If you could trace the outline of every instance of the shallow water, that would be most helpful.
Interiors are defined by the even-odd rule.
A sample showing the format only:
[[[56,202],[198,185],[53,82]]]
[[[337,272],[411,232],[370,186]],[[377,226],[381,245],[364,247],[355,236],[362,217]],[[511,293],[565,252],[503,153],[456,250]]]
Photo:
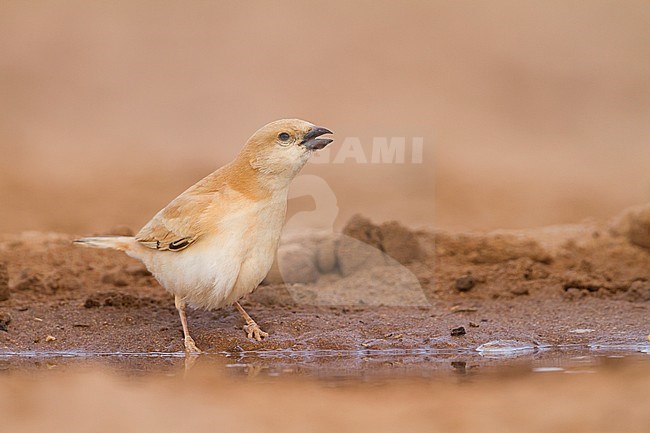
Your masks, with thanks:
[[[376,349],[348,350],[276,350],[221,352],[187,356],[182,352],[116,353],[71,351],[25,352],[0,352],[0,371],[7,373],[20,371],[57,370],[64,371],[72,367],[89,366],[99,366],[127,374],[157,374],[172,375],[183,374],[196,365],[230,375],[250,375],[263,377],[294,376],[306,375],[324,379],[351,378],[366,379],[392,377],[443,377],[447,375],[477,375],[497,372],[501,373],[588,374],[618,363],[650,363],[650,343],[628,344],[590,344],[582,345],[538,346],[510,340],[489,342],[476,347],[446,349],[432,348],[380,350]]]

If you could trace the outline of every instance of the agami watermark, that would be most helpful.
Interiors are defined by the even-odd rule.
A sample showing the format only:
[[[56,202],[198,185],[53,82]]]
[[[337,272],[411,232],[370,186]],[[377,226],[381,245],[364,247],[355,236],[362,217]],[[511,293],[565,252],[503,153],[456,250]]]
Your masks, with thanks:
[[[339,164],[345,163],[349,161],[361,164],[403,164],[407,163],[420,164],[423,162],[423,155],[424,141],[423,137],[413,137],[408,140],[407,137],[374,137],[372,140],[372,145],[369,153],[365,150],[359,137],[346,137],[340,144],[334,148],[328,147],[320,151],[313,154],[310,161],[317,164],[324,164],[328,163]]]

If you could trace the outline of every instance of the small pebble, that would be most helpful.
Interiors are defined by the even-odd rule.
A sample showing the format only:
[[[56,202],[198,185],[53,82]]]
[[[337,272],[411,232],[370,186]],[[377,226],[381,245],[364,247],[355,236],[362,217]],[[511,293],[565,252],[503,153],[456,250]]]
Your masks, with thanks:
[[[97,299],[90,297],[88,298],[87,298],[84,304],[84,307],[87,308],[96,308],[101,306],[101,304]]]
[[[451,336],[461,336],[466,334],[466,331],[464,327],[462,326],[458,327],[451,330]]]
[[[469,322],[469,327],[478,328],[479,326],[479,324],[473,322]]]
[[[474,312],[478,311],[477,308],[471,307],[464,307],[459,305],[455,305],[450,308],[450,312],[457,313],[463,313]]]
[[[529,291],[528,288],[527,288],[519,286],[510,290],[510,291],[513,295],[520,296],[525,295],[529,295]]]
[[[466,372],[466,368],[467,366],[465,361],[452,361],[451,364],[452,368],[459,372],[464,373]]]
[[[462,292],[466,292],[470,290],[475,286],[476,282],[473,276],[469,275],[458,278],[455,282],[455,287],[457,291]]]
[[[51,335],[47,335],[45,339],[46,343],[47,342],[55,341],[56,339],[57,338]]]
[[[5,312],[0,312],[0,331],[8,332],[8,325],[12,322],[12,318],[10,314]]]

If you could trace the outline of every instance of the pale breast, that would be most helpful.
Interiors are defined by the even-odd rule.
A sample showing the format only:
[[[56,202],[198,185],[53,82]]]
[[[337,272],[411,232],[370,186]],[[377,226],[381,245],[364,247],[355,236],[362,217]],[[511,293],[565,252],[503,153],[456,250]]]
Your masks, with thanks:
[[[286,195],[261,202],[241,202],[237,209],[231,209],[227,216],[216,223],[214,234],[205,236],[190,247],[180,252],[160,251],[153,250],[141,259],[163,287],[173,294],[183,297],[189,304],[199,308],[215,309],[234,302],[255,289],[271,268],[277,248],[286,212]]]
[[[278,246],[286,214],[286,194],[282,200],[269,201],[257,214],[257,222],[249,228],[248,237],[255,242],[247,242],[247,249],[244,254],[237,279],[231,292],[226,299],[226,304],[232,303],[254,290],[267,275],[273,263]]]

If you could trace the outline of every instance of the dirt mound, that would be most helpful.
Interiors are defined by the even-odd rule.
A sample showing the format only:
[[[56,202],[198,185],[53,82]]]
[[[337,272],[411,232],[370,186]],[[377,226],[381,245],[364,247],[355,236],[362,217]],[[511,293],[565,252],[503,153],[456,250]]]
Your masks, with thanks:
[[[387,254],[394,259],[403,264],[407,264],[421,258],[421,253],[419,243],[415,234],[411,231],[394,220],[377,226],[368,219],[358,214],[353,216],[343,229],[342,233],[347,236],[356,239],[369,245]]]
[[[550,227],[536,230],[480,233],[414,232],[396,222],[376,224],[358,214],[350,220],[341,234],[306,234],[288,239],[280,250],[280,265],[270,282],[277,284],[283,282],[306,285],[321,293],[338,284],[350,290],[360,286],[377,285],[387,298],[400,291],[395,288],[394,275],[401,272],[413,275],[430,302],[440,299],[452,299],[462,293],[464,298],[483,299],[511,298],[521,296],[575,299],[586,296],[641,301],[650,300],[650,250],[641,246],[643,233],[650,229],[649,208],[636,208],[624,212],[612,222]],[[324,267],[318,260],[325,255],[333,262]],[[317,272],[325,267],[328,272]],[[391,282],[382,286],[381,281]],[[373,293],[375,297],[383,294]]]

